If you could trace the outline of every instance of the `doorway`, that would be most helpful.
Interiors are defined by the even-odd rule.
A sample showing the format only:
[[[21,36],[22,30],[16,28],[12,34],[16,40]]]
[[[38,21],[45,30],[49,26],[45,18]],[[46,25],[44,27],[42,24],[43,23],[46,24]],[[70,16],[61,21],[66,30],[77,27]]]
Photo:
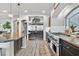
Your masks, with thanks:
[[[43,24],[44,20],[43,16],[29,16],[28,19],[29,17],[28,30],[29,34],[28,39],[31,40],[43,40],[43,34],[44,30],[43,32],[44,28],[43,30],[44,22]]]

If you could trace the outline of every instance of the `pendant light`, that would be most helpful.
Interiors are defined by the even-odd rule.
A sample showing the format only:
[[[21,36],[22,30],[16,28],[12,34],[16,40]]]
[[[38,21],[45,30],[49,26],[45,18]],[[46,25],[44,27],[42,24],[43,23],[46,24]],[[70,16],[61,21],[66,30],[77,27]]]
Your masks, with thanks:
[[[13,17],[12,10],[12,4],[10,2],[10,12],[8,16],[11,18]]]
[[[21,19],[20,18],[20,3],[17,4],[18,8],[18,16],[17,20]]]

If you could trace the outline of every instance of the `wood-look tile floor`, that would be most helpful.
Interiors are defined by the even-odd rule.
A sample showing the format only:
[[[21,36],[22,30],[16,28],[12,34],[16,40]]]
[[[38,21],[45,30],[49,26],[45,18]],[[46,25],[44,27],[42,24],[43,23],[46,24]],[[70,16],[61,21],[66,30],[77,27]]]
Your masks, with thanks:
[[[17,56],[50,56],[54,54],[51,54],[49,49],[48,46],[47,42],[43,40],[28,40],[26,46],[27,44],[27,47],[20,50],[16,55]]]

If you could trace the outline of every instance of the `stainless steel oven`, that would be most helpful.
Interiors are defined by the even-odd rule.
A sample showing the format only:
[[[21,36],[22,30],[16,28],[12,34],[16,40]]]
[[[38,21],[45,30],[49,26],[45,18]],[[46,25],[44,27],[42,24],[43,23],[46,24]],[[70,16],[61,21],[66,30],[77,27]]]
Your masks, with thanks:
[[[47,40],[51,49],[53,53],[57,56],[59,55],[59,37],[50,33],[48,36],[48,40]]]
[[[59,42],[57,41],[53,38],[50,43],[50,47],[54,54],[57,56],[59,55]]]

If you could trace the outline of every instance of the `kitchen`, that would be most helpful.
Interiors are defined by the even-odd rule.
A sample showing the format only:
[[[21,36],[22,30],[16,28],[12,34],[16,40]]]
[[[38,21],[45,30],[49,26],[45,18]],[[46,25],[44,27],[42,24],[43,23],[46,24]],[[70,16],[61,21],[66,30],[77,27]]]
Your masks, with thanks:
[[[65,6],[63,3],[64,9],[62,6],[63,9],[59,15],[57,13],[58,17],[57,19],[57,16],[54,15],[56,14],[52,15],[52,20],[53,18],[52,22],[53,26],[49,27],[47,31],[47,37],[46,35],[47,39],[47,40],[51,49],[54,53],[55,55],[60,56],[79,56],[79,48],[78,50],[79,46],[78,44],[79,44],[78,40],[79,42],[78,38],[79,40],[79,21],[78,16],[79,12],[78,14],[79,11],[78,10],[79,6],[76,4],[72,4]],[[55,12],[56,12],[55,8],[54,11]],[[55,22],[54,20],[55,18]]]
[[[4,28],[0,28],[0,31],[2,31],[2,33],[0,34],[0,54],[1,56],[16,56],[16,54],[21,50],[23,49],[26,49],[29,48],[29,45],[31,45],[31,43],[30,44],[27,44],[28,43],[28,41],[36,42],[36,43],[34,43],[35,45],[34,46],[37,47],[37,45],[36,44],[38,44],[38,42],[40,42],[40,44],[41,44],[41,42],[45,41],[47,45],[47,47],[46,48],[47,50],[46,51],[48,51],[50,49],[50,50],[53,53],[53,55],[47,54],[48,56],[79,56],[79,49],[78,48],[79,48],[79,42],[78,42],[79,40],[78,39],[79,39],[79,11],[78,10],[79,10],[79,4],[76,3],[47,3],[47,4],[41,3],[41,4],[36,4],[34,3],[34,4],[31,4],[31,3],[28,4],[26,3],[24,4],[17,3],[17,4],[15,3],[15,4],[11,4],[9,6],[10,7],[10,13],[12,13],[15,12],[15,16],[13,17],[12,15],[9,15],[10,17],[8,19],[6,19],[8,17],[4,18],[4,17],[1,18],[5,19],[5,20],[0,20],[0,24],[2,24],[1,26],[3,26],[3,24],[5,25],[6,24],[9,23],[11,25],[11,28],[9,30],[5,29],[5,27]],[[29,11],[24,9],[22,9],[22,7],[28,7],[29,6],[28,10],[29,9]],[[33,7],[38,5],[38,6],[41,6],[41,8],[36,7],[35,9]],[[17,12],[17,15],[16,12],[14,10],[16,8],[18,12]],[[23,14],[23,11],[25,10],[25,14]],[[28,53],[26,52],[26,50],[25,51],[27,55],[26,56],[28,55]],[[42,13],[41,12],[39,12],[42,9]],[[4,10],[4,13],[6,13],[6,11]],[[7,37],[7,39],[4,36],[6,36]],[[14,6],[17,6],[17,7],[14,7]],[[32,55],[29,53],[29,55]],[[37,8],[37,10],[35,10]],[[44,9],[42,9],[43,7]],[[39,13],[37,13],[38,11]],[[22,16],[21,14],[23,14]],[[8,33],[6,33],[8,31]],[[43,45],[44,43],[42,43]],[[29,50],[30,51],[31,48]],[[43,10],[46,9],[46,10]],[[43,52],[44,50],[42,51]],[[12,7],[13,6],[13,8]],[[13,8],[15,8],[13,9]],[[46,12],[48,12],[46,13]],[[16,17],[14,18],[14,17]],[[10,19],[8,20],[8,19]],[[16,20],[16,19],[18,19]],[[5,21],[5,20],[7,20]],[[7,21],[9,21],[7,22]],[[1,23],[1,22],[3,22]],[[7,34],[5,35],[5,34]],[[40,49],[40,48],[38,47]],[[4,6],[5,6],[5,5]],[[22,10],[21,10],[22,9]],[[31,10],[32,9],[32,10]],[[31,11],[30,10],[31,10]],[[22,12],[22,13],[21,13]],[[21,13],[21,14],[20,13]],[[40,20],[39,19],[40,19]],[[9,22],[10,22],[10,23]],[[2,37],[3,36],[3,37]],[[33,44],[32,44],[33,45]],[[41,45],[40,45],[41,46]],[[44,48],[45,49],[45,48]],[[22,52],[23,53],[23,52]],[[34,56],[35,56],[35,55]],[[39,56],[39,55],[38,56]]]

